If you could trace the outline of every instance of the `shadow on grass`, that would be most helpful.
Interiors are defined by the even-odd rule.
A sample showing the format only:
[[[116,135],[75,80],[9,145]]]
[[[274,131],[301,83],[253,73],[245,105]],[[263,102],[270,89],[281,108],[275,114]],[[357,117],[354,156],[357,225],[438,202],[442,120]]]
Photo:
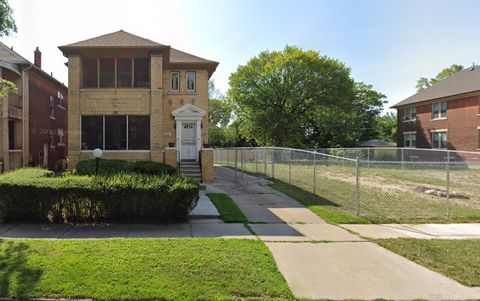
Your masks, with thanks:
[[[24,243],[6,240],[0,240],[0,297],[8,297],[23,300],[28,298],[38,282],[42,273],[40,269],[29,266],[27,258],[29,246]]]

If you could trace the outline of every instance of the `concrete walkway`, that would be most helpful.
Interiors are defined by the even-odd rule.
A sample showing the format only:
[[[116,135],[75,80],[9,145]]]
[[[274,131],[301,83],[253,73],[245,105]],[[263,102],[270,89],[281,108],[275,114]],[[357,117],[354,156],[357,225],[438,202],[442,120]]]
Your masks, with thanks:
[[[294,200],[270,188],[267,180],[243,174],[237,174],[238,182],[235,182],[235,175],[233,170],[225,168],[215,168],[215,183],[207,186],[207,191],[228,193],[251,222],[257,222],[250,225],[252,229],[271,251],[280,270],[284,276],[295,297],[311,299],[360,299],[367,300],[383,298],[394,300],[424,299],[429,300],[473,300],[480,299],[480,291],[462,285],[455,281],[406,259],[339,227],[327,224],[317,216]]]

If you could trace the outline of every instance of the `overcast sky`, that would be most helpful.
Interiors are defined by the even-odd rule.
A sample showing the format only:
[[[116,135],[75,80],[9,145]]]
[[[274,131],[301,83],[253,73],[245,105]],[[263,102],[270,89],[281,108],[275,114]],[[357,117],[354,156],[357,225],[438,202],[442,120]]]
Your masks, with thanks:
[[[122,29],[132,33],[220,63],[213,77],[218,88],[225,93],[228,89],[228,78],[231,73],[261,51],[283,49],[287,44],[314,50],[342,61],[352,69],[352,76],[358,81],[366,82],[387,96],[389,106],[415,93],[415,81],[422,76],[433,77],[443,68],[455,63],[470,66],[473,62],[480,63],[480,1],[423,1],[419,0],[391,1],[387,0],[369,1],[354,0],[350,1],[253,0],[243,1],[221,0],[182,1],[115,0],[111,1],[101,0],[64,1],[58,0],[10,0],[18,28],[18,33],[11,37],[3,38],[3,42],[28,59],[33,61],[33,51],[37,45],[42,52],[42,68],[67,84],[66,60],[56,46],[67,44]]]

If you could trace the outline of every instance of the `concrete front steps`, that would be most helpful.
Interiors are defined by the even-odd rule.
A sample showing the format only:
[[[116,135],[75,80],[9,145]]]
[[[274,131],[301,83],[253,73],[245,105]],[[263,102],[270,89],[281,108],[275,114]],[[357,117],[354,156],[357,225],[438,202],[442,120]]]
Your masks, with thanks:
[[[202,178],[201,169],[199,163],[200,162],[180,162],[180,173],[187,176],[191,177],[199,181],[200,182],[202,182]]]

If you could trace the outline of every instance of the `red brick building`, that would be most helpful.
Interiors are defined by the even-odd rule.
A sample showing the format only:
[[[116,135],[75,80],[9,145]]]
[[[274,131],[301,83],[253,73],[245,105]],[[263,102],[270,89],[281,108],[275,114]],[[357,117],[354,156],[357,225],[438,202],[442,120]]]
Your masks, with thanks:
[[[54,170],[61,170],[65,167],[67,151],[67,87],[50,75],[41,69],[41,53],[37,48],[34,53],[34,65],[2,43],[0,43],[0,77],[15,83],[18,92],[9,94],[6,99],[0,102],[0,160],[3,166],[3,170],[11,170],[25,166],[39,166]]]
[[[397,146],[402,147],[410,147],[457,150],[462,151],[480,151],[480,67],[473,67],[463,70],[428,88],[392,106],[398,110],[398,129]]]

